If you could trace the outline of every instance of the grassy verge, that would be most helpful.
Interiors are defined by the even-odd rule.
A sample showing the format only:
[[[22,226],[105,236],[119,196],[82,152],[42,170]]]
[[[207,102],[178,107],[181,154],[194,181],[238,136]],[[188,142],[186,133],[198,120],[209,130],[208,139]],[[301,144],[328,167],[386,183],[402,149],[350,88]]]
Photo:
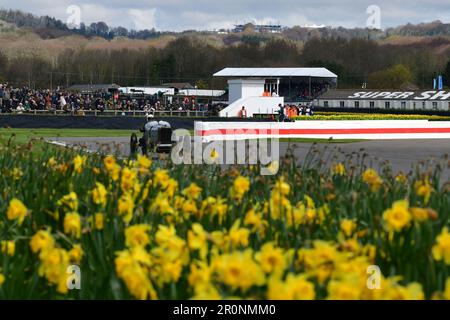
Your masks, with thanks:
[[[96,129],[28,129],[0,128],[0,143],[7,140],[11,137],[14,136],[15,141],[19,143],[25,143],[32,139],[37,139],[49,137],[128,137],[135,131],[131,130],[118,130]]]

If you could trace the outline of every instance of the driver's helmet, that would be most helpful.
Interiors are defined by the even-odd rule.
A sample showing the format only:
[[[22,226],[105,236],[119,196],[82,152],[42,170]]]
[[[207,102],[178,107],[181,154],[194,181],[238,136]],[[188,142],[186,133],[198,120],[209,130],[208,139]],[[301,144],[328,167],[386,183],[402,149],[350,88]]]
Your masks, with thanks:
[[[165,121],[159,121],[158,124],[160,127],[171,128],[171,127],[170,123],[169,123]]]

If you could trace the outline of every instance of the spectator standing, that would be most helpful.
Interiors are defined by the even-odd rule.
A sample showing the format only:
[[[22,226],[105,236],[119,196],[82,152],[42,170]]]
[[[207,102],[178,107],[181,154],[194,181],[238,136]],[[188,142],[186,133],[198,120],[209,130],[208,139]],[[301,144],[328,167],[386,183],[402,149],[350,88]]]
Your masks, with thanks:
[[[246,111],[245,106],[242,106],[242,110],[241,108],[239,116],[241,118],[247,118],[247,109]]]
[[[279,122],[284,122],[285,118],[285,109],[283,105],[281,104],[279,104]]]
[[[25,108],[24,108],[22,103],[19,103],[19,104],[16,109],[16,110],[18,114],[22,114],[25,110]]]
[[[60,108],[63,109],[66,107],[67,103],[65,98],[64,95],[61,95],[59,101]]]

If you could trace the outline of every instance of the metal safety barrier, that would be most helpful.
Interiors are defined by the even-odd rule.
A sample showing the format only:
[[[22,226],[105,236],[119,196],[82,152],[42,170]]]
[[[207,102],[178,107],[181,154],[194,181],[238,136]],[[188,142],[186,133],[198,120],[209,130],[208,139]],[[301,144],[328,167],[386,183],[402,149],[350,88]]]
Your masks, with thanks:
[[[153,111],[131,110],[106,110],[102,111],[98,110],[79,110],[75,111],[57,110],[36,110],[22,111],[12,110],[12,112],[2,114],[25,115],[40,115],[69,116],[94,116],[115,117],[119,116],[136,117],[144,117],[150,115],[157,117],[204,117],[211,116],[211,112],[207,111],[187,110],[157,110]]]

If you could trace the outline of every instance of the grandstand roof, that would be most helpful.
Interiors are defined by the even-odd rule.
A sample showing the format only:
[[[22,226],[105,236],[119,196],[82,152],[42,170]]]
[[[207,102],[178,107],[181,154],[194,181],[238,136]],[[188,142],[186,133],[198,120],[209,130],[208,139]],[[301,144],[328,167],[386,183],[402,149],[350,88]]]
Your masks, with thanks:
[[[215,77],[306,77],[329,78],[337,78],[338,76],[325,68],[226,68],[214,74]]]

